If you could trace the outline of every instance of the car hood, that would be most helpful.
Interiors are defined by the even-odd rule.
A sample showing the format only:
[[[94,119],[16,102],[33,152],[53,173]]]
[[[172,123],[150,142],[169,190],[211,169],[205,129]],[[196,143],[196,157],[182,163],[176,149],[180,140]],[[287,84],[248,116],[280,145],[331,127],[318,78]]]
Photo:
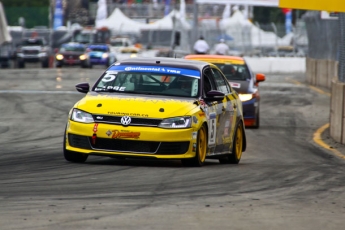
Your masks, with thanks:
[[[43,47],[39,46],[22,46],[21,49],[24,50],[39,50]]]
[[[84,52],[74,51],[67,51],[63,52],[60,52],[60,54],[65,55],[80,55],[84,54]]]
[[[198,105],[194,103],[195,99],[175,98],[157,98],[157,95],[153,96],[147,96],[143,97],[136,95],[115,95],[111,93],[107,94],[102,93],[90,92],[82,99],[77,103],[76,108],[92,114],[98,114],[118,116],[131,116],[155,118],[163,118],[186,115]]]

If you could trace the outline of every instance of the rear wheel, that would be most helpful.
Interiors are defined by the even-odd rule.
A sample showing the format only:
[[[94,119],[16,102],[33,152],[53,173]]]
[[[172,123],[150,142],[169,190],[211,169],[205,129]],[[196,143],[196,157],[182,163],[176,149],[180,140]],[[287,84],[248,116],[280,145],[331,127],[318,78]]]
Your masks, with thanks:
[[[220,158],[219,161],[220,163],[225,164],[238,164],[240,161],[242,155],[243,141],[243,127],[242,123],[239,123],[237,126],[236,131],[233,142],[232,153],[223,158]]]
[[[71,151],[67,150],[66,149],[66,136],[64,137],[63,148],[64,158],[68,161],[72,162],[81,163],[85,162],[87,160],[88,156],[87,154],[84,154]]]
[[[207,134],[205,126],[203,126],[199,129],[197,139],[197,145],[196,154],[194,158],[188,159],[184,159],[182,160],[182,164],[185,166],[190,166],[199,167],[203,165],[205,161],[206,157],[207,145]]]

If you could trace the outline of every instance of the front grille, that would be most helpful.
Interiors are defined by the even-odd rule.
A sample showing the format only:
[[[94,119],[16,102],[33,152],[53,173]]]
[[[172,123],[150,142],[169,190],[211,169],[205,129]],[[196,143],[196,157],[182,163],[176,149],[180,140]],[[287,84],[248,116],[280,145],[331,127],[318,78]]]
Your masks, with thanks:
[[[131,122],[129,126],[151,126],[155,127],[159,125],[161,123],[162,119],[155,119],[139,118],[135,118],[131,117]],[[105,123],[120,124],[121,126],[121,120],[122,116],[111,116],[97,115],[93,115],[93,119],[96,121],[94,122]]]
[[[39,50],[24,50],[23,53],[26,54],[39,54]]]
[[[90,143],[88,139],[88,137],[84,136],[77,135],[73,134],[68,134],[68,139],[70,146],[78,148],[89,149],[91,149]]]
[[[130,152],[139,153],[162,154],[183,154],[187,152],[189,147],[189,142],[165,142],[143,141],[126,140],[120,139],[113,139],[97,138],[95,144],[92,144],[92,148],[110,151]],[[91,136],[90,139],[91,142]]]
[[[160,142],[143,141],[123,140],[117,139],[113,139],[97,138],[95,144],[92,144],[92,148],[113,151],[129,152],[146,153],[155,153],[160,143]],[[90,140],[91,142],[91,138],[90,136]]]
[[[96,60],[101,59],[103,58],[100,56],[92,55],[91,53],[90,58],[93,59],[98,59]]]
[[[157,152],[157,154],[183,154],[187,152],[189,147],[189,142],[162,142]]]
[[[64,54],[64,58],[68,60],[73,59],[71,60],[78,59],[79,61],[79,56],[81,55],[73,55],[75,54],[71,55],[66,54],[65,56]]]

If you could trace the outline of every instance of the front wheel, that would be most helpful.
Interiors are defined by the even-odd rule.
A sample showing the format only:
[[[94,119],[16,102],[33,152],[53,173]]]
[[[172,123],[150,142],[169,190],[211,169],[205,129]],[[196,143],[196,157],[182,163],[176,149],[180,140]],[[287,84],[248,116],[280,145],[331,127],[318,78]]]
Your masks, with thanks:
[[[242,155],[243,143],[243,127],[242,123],[239,123],[237,126],[233,142],[232,153],[223,158],[220,158],[219,161],[222,164],[238,164],[240,161]]]
[[[197,145],[196,154],[194,158],[188,159],[184,159],[183,158],[182,163],[184,166],[188,166],[201,167],[204,163],[206,158],[207,146],[207,134],[205,126],[203,126],[199,129],[197,137]]]
[[[260,121],[259,110],[256,115],[255,121],[255,125],[253,127],[254,129],[258,129],[260,125]]]
[[[43,68],[48,68],[49,66],[49,59],[44,59],[43,61],[42,59],[41,66]]]
[[[17,63],[18,68],[25,68],[25,62],[22,60],[18,60]]]

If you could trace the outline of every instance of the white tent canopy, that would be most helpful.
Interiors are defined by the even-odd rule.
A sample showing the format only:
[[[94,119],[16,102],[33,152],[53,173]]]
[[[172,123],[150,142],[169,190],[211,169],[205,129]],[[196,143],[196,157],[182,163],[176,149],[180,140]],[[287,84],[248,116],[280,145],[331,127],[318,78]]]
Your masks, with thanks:
[[[106,19],[98,21],[97,28],[106,27],[119,33],[140,33],[140,30],[161,29],[173,29],[174,25],[173,24],[173,16],[176,20],[176,23],[181,23],[175,25],[178,29],[180,25],[185,29],[190,29],[190,25],[185,21],[180,18],[180,13],[174,10],[167,15],[163,18],[149,24],[142,23],[131,19],[125,15],[123,13],[119,8],[116,8],[110,16]]]
[[[8,26],[7,22],[3,8],[1,1],[0,4],[0,45],[5,42],[10,42],[12,39],[10,34],[8,30]]]
[[[224,30],[227,35],[231,36],[234,40],[238,42],[250,44],[250,45],[255,47],[260,46],[290,45],[291,40],[292,38],[292,34],[289,34],[282,38],[280,38],[273,32],[267,32],[261,29],[252,23],[252,22],[245,18],[244,14],[238,9],[230,18],[222,19],[220,22],[220,26],[222,30]],[[247,41],[245,41],[244,38],[250,39]],[[246,32],[248,36],[243,36]]]

